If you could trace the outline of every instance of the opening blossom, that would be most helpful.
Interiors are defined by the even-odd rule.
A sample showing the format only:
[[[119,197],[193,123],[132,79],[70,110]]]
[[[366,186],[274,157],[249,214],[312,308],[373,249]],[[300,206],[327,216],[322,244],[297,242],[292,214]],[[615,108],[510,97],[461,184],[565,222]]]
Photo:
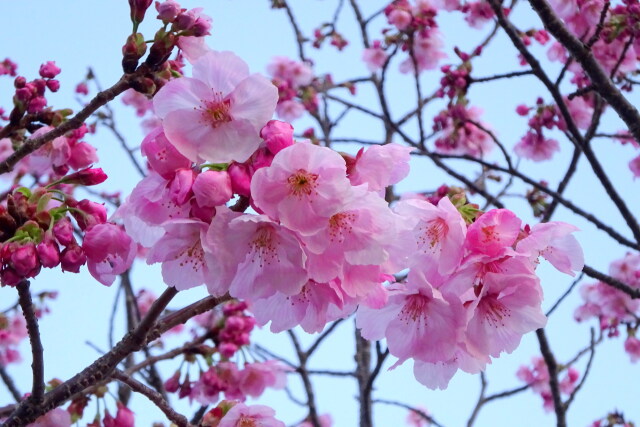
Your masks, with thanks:
[[[180,153],[192,161],[199,162],[226,163],[233,161],[244,162],[256,150],[262,141],[259,134],[261,129],[273,115],[278,98],[278,90],[264,77],[257,74],[250,75],[247,64],[233,53],[210,51],[198,58],[193,65],[193,78],[184,77],[172,80],[165,85],[154,97],[154,106],[156,114],[161,118],[165,135]]]

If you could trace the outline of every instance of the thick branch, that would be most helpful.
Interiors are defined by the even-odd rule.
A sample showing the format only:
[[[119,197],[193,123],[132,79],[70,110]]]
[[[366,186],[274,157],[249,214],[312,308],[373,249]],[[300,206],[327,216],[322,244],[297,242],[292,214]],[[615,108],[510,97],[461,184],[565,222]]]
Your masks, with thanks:
[[[32,391],[29,400],[36,405],[42,402],[45,387],[44,380],[44,368],[43,347],[40,338],[39,328],[29,288],[29,281],[23,279],[17,286],[19,297],[19,302],[25,319],[31,345],[32,353],[32,366],[33,378]]]
[[[137,74],[128,74],[121,77],[117,83],[108,89],[99,93],[81,110],[72,118],[59,126],[39,137],[28,140],[6,159],[0,163],[0,175],[11,171],[18,161],[39,148],[48,142],[58,137],[62,136],[67,132],[79,128],[93,113],[123,92],[131,87],[131,83],[137,76]]]
[[[544,330],[542,328],[535,331],[540,345],[540,349],[549,373],[549,383],[553,400],[555,413],[556,413],[557,427],[567,427],[565,407],[561,399],[558,378],[558,365],[548,343]]]
[[[636,140],[640,142],[640,113],[622,94],[618,88],[614,85],[609,76],[594,57],[590,49],[581,41],[571,33],[553,11],[545,0],[529,0],[531,5],[540,17],[545,27],[571,54],[576,61],[580,64],[598,92],[612,107],[625,123]]]
[[[164,309],[177,293],[176,288],[168,288],[152,305],[147,314],[141,321],[136,329],[126,334],[120,342],[110,351],[95,361],[81,372],[46,394],[41,404],[35,404],[33,399],[28,399],[18,406],[6,421],[3,427],[19,427],[30,423],[43,414],[57,407],[70,397],[86,388],[107,378],[119,363],[129,354],[142,348],[147,339],[149,332]]]

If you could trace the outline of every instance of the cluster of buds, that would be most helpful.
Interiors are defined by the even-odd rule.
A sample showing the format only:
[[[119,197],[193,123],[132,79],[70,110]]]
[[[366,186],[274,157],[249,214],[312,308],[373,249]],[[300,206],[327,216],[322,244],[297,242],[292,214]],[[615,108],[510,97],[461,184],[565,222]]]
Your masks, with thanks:
[[[640,36],[640,2],[637,0],[625,0],[620,4],[610,9],[609,18],[601,34],[602,39],[607,43],[611,43],[617,39],[624,39],[631,38],[635,40]]]
[[[275,57],[266,69],[272,78],[272,82],[278,89],[278,103],[276,109],[277,115],[287,121],[292,121],[302,116],[305,111],[316,112],[318,107],[317,92],[313,84],[314,78],[313,72],[309,64],[295,61],[285,57]]]
[[[223,309],[223,324],[217,328],[214,328],[212,331],[216,337],[216,342],[221,355],[226,358],[231,358],[240,347],[249,345],[250,341],[250,334],[256,323],[254,318],[245,314],[248,305],[242,301],[240,302],[226,304]]]
[[[487,129],[487,126],[482,123],[480,119],[481,110],[475,107],[467,107],[465,102],[460,102],[448,106],[448,108],[440,112],[434,119],[433,131],[442,133],[435,141],[435,147],[437,151],[447,154],[464,154],[476,157],[483,157],[491,150],[493,145],[488,134],[474,123],[478,123]]]
[[[423,32],[429,29],[437,26],[435,19],[437,12],[429,3],[423,2],[413,7],[408,0],[395,0],[386,7],[384,11],[389,23],[395,26],[399,31],[404,33]]]
[[[545,410],[550,411],[554,408],[553,398],[549,381],[549,373],[546,363],[542,357],[534,357],[532,360],[532,367],[522,366],[518,369],[516,376],[522,381],[529,385],[533,391],[539,394],[543,400],[543,406]],[[574,367],[570,366],[566,368],[566,373],[563,378],[559,381],[559,389],[562,394],[569,395],[575,390],[580,374]]]
[[[11,118],[13,122],[16,118],[16,114],[18,119],[25,112],[32,114],[42,112],[48,104],[45,95],[47,89],[52,92],[58,91],[60,84],[58,80],[54,79],[61,71],[55,64],[55,62],[50,61],[41,65],[39,72],[41,78],[35,79],[28,82],[25,77],[19,76],[14,80],[14,84],[16,91],[13,100],[15,108]]]
[[[17,70],[17,64],[9,59],[10,58],[5,58],[4,60],[0,62],[0,76],[4,75],[8,75],[14,77],[16,76]]]
[[[532,39],[536,41],[541,45],[544,45],[549,42],[551,37],[546,30],[542,29],[531,29],[522,33],[520,36],[526,46],[530,46],[532,42]]]
[[[166,71],[171,72],[171,66],[167,67],[165,65],[174,48],[178,43],[180,37],[203,37],[210,34],[211,24],[211,18],[201,13],[203,8],[186,9],[181,7],[179,3],[173,0],[167,0],[161,3],[157,1],[155,5],[158,14],[157,18],[163,23],[163,27],[156,32],[145,63],[153,72]],[[123,56],[122,64],[124,72],[131,73],[135,71],[139,61],[147,51],[147,44],[142,33],[137,33],[138,25],[143,19],[147,9],[151,4],[152,0],[129,0],[131,8],[131,17],[133,24],[133,31],[122,48]],[[149,82],[142,78],[138,83],[140,87],[135,89],[141,92],[152,94],[157,91],[152,78],[148,78]]]
[[[317,48],[317,49],[321,47],[325,40],[329,39],[331,45],[335,47],[340,51],[348,45],[348,41],[342,36],[342,34],[335,30],[334,24],[329,23],[325,23],[319,27],[314,30],[314,34],[313,47]]]
[[[120,259],[123,251],[118,245],[125,241],[126,246],[128,267],[134,258],[128,253],[135,250],[129,237],[116,226],[106,222],[107,213],[104,205],[93,202],[86,199],[78,201],[64,192],[65,185],[94,185],[102,182],[107,178],[101,169],[85,169],[69,175],[45,187],[38,188],[32,191],[23,187],[15,190],[7,196],[7,207],[0,207],[0,256],[2,263],[0,274],[2,285],[14,286],[23,279],[34,277],[39,273],[42,267],[53,268],[60,265],[62,270],[77,273],[89,258],[91,274],[104,284],[111,284],[107,277],[124,266],[115,259]],[[74,236],[74,229],[69,214],[73,217],[84,237],[83,246],[79,245]],[[103,263],[107,264],[111,267],[105,269]]]
[[[466,94],[469,83],[470,63],[465,63],[454,70],[451,65],[446,65],[441,67],[441,70],[444,74],[440,81],[440,88],[437,90],[436,95],[441,98],[446,95],[448,98],[453,99],[460,96],[464,96]]]

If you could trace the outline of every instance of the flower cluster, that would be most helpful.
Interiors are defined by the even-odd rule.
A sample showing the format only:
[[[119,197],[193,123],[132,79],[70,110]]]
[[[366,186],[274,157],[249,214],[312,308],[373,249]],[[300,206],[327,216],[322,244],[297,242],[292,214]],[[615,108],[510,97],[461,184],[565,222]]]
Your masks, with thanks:
[[[640,301],[633,299],[627,294],[605,283],[599,282],[592,284],[585,285],[579,290],[584,303],[575,310],[574,316],[578,323],[596,317],[599,321],[601,331],[608,331],[609,338],[620,335],[620,326],[626,326],[627,336],[624,346],[625,350],[629,355],[633,363],[640,358],[640,341],[635,337],[640,324],[638,320],[640,316]],[[623,258],[610,263],[609,275],[634,289],[640,289],[640,254],[627,253]]]
[[[388,286],[388,303],[379,310],[360,306],[357,315],[357,324],[362,330],[362,336],[373,341],[386,338],[389,352],[398,358],[398,365],[411,357],[415,360],[414,373],[418,381],[431,388],[445,388],[458,368],[470,373],[478,373],[491,361],[490,357],[499,357],[502,352],[510,353],[517,347],[523,334],[542,327],[546,324],[546,316],[541,312],[542,290],[534,270],[541,255],[560,271],[569,274],[582,268],[583,261],[579,245],[572,234],[577,228],[565,223],[547,223],[523,228],[520,220],[511,211],[500,209],[488,211],[467,226],[461,214],[448,198],[443,198],[436,207],[421,199],[402,201],[395,208],[409,226],[401,240],[416,242],[404,248],[410,270],[406,281]]]
[[[314,76],[313,72],[309,64],[295,61],[285,57],[274,57],[271,62],[267,67],[267,71],[272,78],[272,82],[278,89],[278,102],[276,110],[278,116],[287,121],[292,121],[302,116],[305,111],[313,112],[317,111],[318,103],[317,96],[317,92],[313,86]]]
[[[94,185],[102,182],[107,178],[101,169],[84,169],[66,176],[46,186],[30,190],[24,187],[18,188],[8,195],[6,207],[0,206],[0,233],[2,269],[0,275],[3,285],[15,286],[22,279],[35,277],[40,271],[42,267],[53,268],[60,265],[62,270],[77,273],[82,265],[88,263],[89,272],[102,284],[109,285],[114,281],[116,275],[124,272],[130,266],[138,248],[120,227],[108,221],[105,206],[86,199],[78,201],[67,193],[73,189],[72,185]],[[70,217],[73,217],[84,239],[81,245],[77,242]]]
[[[532,360],[532,367],[522,366],[518,369],[516,376],[522,381],[529,385],[533,391],[539,394],[543,400],[543,406],[546,411],[552,411],[554,408],[553,396],[549,382],[549,373],[546,363],[542,357],[534,357]],[[568,396],[572,394],[576,387],[581,374],[573,367],[571,366],[566,369],[566,375],[560,380],[558,384],[560,392]]]

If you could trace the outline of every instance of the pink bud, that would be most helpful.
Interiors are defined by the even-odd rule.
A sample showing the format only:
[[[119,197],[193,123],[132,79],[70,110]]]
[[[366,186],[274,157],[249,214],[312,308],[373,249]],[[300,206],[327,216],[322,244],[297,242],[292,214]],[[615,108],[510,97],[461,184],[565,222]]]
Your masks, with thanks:
[[[25,277],[32,277],[36,275],[39,270],[40,266],[35,246],[33,242],[30,242],[23,245],[15,247],[15,248],[11,256],[11,260],[13,267],[18,275]]]
[[[176,173],[174,178],[169,185],[170,197],[176,204],[181,205],[185,204],[193,195],[192,188],[195,179],[194,172],[190,169],[179,169]]]
[[[195,14],[194,16],[193,10],[189,10],[189,11],[179,14],[176,18],[174,22],[174,26],[176,30],[182,31],[191,29],[195,23],[196,19]]]
[[[129,0],[129,3],[131,11],[131,21],[138,23],[143,21],[146,11],[152,3],[152,0]]]
[[[67,246],[71,244],[75,241],[73,234],[73,227],[69,219],[65,217],[61,219],[54,225],[53,229],[53,233],[58,242],[63,246]]]
[[[252,156],[250,160],[251,171],[252,175],[257,170],[264,167],[269,167],[273,160],[274,156],[267,148],[263,147],[258,149]]]
[[[49,90],[53,92],[57,92],[58,91],[60,87],[60,83],[59,81],[54,79],[51,79],[47,81],[46,85]]]
[[[530,108],[525,105],[521,104],[516,107],[516,113],[521,116],[525,116],[529,114]]]
[[[270,120],[261,130],[260,135],[264,140],[270,152],[275,155],[281,150],[291,145],[294,143],[293,136],[293,127],[288,123],[276,120]]]
[[[230,177],[232,189],[234,193],[244,196],[249,197],[250,195],[250,190],[251,178],[247,166],[243,164],[237,163],[232,163],[228,169],[228,173]]]
[[[68,162],[71,167],[76,170],[87,167],[97,162],[98,158],[95,147],[85,142],[80,142],[71,148],[70,158],[69,158]]]
[[[200,206],[209,207],[219,206],[224,204],[231,199],[233,194],[231,186],[231,180],[227,171],[213,171],[209,170],[202,173],[197,176],[193,184],[193,191],[197,202]]]
[[[236,352],[238,348],[235,344],[226,342],[220,344],[218,348],[220,353],[223,357],[228,358],[232,357]]]
[[[63,271],[67,271],[75,273],[79,272],[81,266],[85,264],[87,260],[86,255],[83,249],[78,244],[68,246],[62,253],[61,256],[61,267]]]
[[[120,402],[117,403],[118,410],[115,418],[115,422],[114,427],[134,427],[135,424],[134,413],[125,406]]]
[[[53,78],[57,76],[61,71],[62,70],[58,67],[57,67],[54,61],[49,61],[43,64],[42,64],[39,70],[39,73],[41,77],[46,78]]]
[[[47,103],[47,99],[41,96],[37,96],[37,97],[31,99],[28,106],[27,111],[32,114],[40,112],[46,107]]]
[[[72,211],[72,213],[82,231],[87,230],[96,225],[105,223],[107,218],[106,207],[102,204],[96,203],[86,199],[82,199],[75,207],[83,213]]]
[[[17,274],[13,269],[9,267],[5,267],[0,274],[1,281],[3,285],[8,286],[14,286],[18,284],[23,278]]]
[[[17,89],[24,88],[26,84],[26,78],[22,76],[19,76],[15,78],[14,83],[14,87]]]
[[[164,384],[164,387],[167,392],[172,393],[177,392],[180,386],[180,371],[176,371],[173,376],[168,379]]]
[[[88,88],[86,84],[87,83],[81,82],[76,86],[75,91],[76,93],[84,95],[88,95]]]
[[[106,180],[107,176],[101,168],[86,168],[69,175],[65,176],[60,181],[67,184],[73,184],[89,186],[100,184]]]
[[[195,37],[202,37],[206,35],[210,35],[211,23],[210,18],[203,16],[199,16],[191,29],[191,31]]]
[[[39,259],[43,267],[48,268],[52,268],[56,266],[60,263],[60,253],[58,245],[55,242],[52,235],[46,238],[36,247]]]
[[[161,3],[156,1],[155,6],[158,13],[158,18],[164,22],[173,22],[178,15],[181,11],[181,7],[180,4],[173,0],[167,0]]]

